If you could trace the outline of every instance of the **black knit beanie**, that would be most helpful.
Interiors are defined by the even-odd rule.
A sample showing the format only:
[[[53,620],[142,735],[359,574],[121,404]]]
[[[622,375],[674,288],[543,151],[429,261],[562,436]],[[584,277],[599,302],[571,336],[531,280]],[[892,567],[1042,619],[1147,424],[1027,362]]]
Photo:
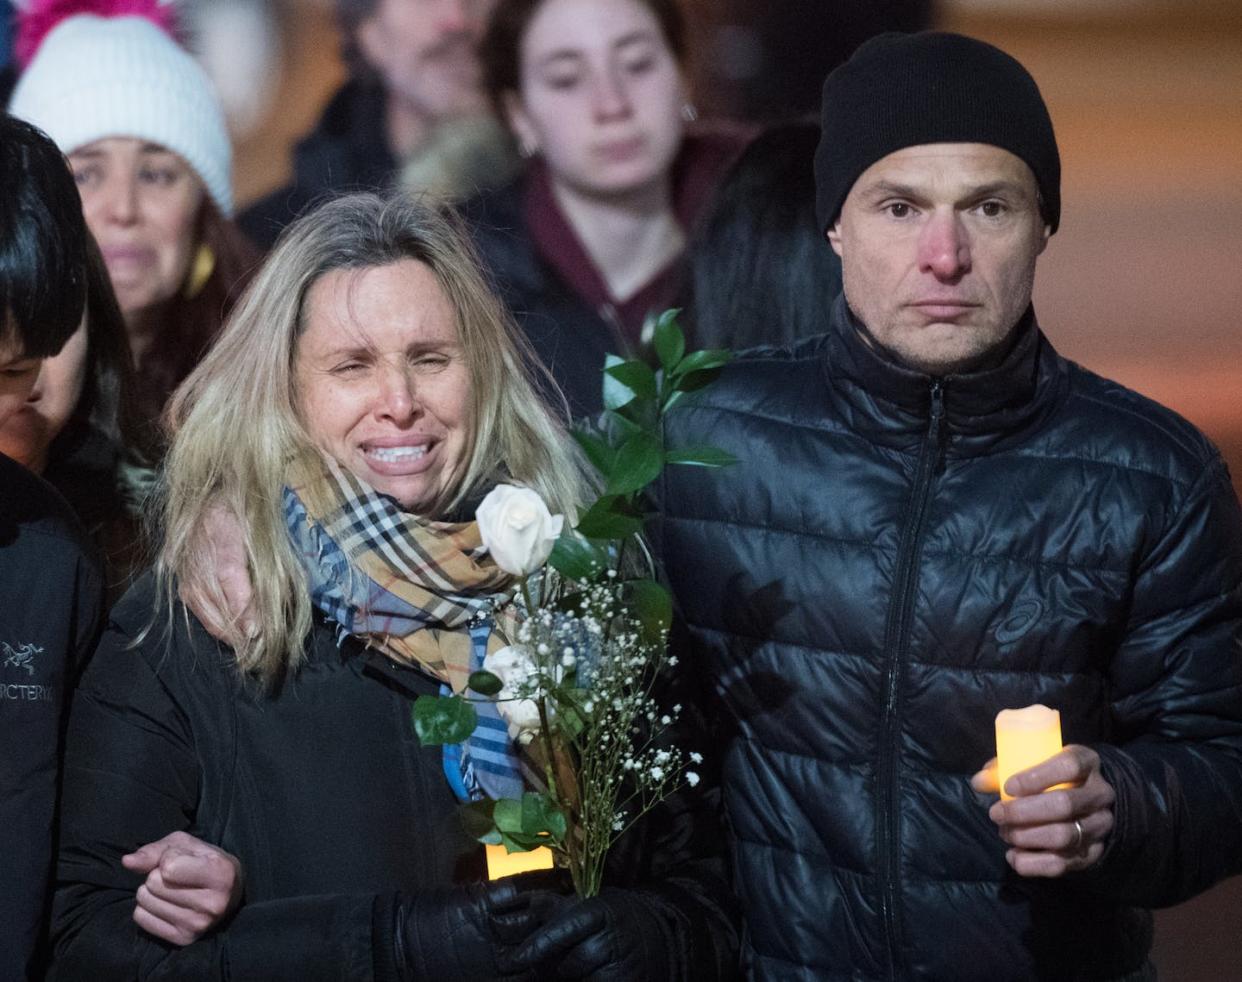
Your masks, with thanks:
[[[1060,217],[1060,161],[1050,116],[1034,79],[1018,61],[992,45],[961,35],[933,32],[910,34],[887,33],[863,43],[849,60],[829,74],[823,87],[822,134],[815,157],[817,221],[825,231],[835,223],[847,194],[859,176],[873,163],[902,148],[931,143],[984,143],[1005,149],[1026,162],[1034,173],[1042,198],[1044,219],[1055,233]]]

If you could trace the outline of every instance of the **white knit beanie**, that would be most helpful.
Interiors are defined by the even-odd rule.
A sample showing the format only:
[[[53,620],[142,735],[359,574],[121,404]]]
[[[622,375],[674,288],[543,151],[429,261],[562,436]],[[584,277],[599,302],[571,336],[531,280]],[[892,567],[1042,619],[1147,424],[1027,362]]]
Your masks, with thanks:
[[[101,138],[126,137],[157,143],[180,155],[197,173],[222,215],[232,215],[232,166],[230,142],[222,112],[208,76],[194,58],[151,21],[135,16],[107,18],[85,14],[69,17],[49,32],[14,89],[8,112],[39,126],[67,154]]]

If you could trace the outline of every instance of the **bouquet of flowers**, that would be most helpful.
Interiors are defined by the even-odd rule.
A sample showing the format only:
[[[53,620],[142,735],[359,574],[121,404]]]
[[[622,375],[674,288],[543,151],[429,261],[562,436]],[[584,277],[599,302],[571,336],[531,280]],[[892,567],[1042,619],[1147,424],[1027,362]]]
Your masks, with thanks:
[[[687,393],[709,384],[730,357],[724,350],[688,353],[673,310],[652,324],[653,343],[662,370],[659,374],[642,361],[610,357],[604,369],[605,425],[599,433],[576,431],[574,437],[600,475],[603,492],[570,528],[565,516],[553,516],[534,490],[500,484],[480,504],[476,516],[483,541],[497,565],[518,579],[519,628],[507,647],[488,655],[463,694],[419,697],[413,708],[414,727],[423,745],[460,743],[475,732],[480,701],[492,702],[519,749],[528,789],[519,798],[483,799],[465,805],[467,823],[482,842],[515,852],[547,847],[569,872],[580,897],[598,894],[608,848],[636,822],[678,786],[698,784],[699,754],[684,752],[666,739],[681,711],[680,705],[661,706],[654,690],[662,669],[677,665],[665,646],[673,607],[668,592],[653,578],[653,563],[641,538],[644,516],[639,496],[667,465],[725,466],[732,457],[710,447],[665,450],[661,420]]]

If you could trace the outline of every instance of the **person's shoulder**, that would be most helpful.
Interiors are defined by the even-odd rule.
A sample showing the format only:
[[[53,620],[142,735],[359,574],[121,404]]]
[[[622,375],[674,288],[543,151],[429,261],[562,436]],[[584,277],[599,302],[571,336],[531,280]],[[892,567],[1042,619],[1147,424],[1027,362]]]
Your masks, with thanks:
[[[457,204],[457,210],[476,238],[489,238],[497,234],[510,235],[524,227],[523,202],[525,179],[520,176],[500,186],[484,190]]]
[[[1194,482],[1220,457],[1219,450],[1200,429],[1175,411],[1120,383],[1102,376],[1074,362],[1067,362],[1070,385],[1061,430],[1068,430],[1083,446],[1083,451],[1096,459],[1180,483]]]
[[[215,650],[232,655],[228,648],[210,635],[190,610],[183,605],[175,592],[149,569],[136,579],[110,611],[108,630],[124,636],[131,644],[160,653],[181,650],[192,652]]]
[[[304,170],[308,159],[313,162],[325,154],[339,151],[354,140],[359,129],[382,131],[383,121],[383,94],[378,87],[350,78],[331,93],[314,125],[297,140],[293,150],[295,173]]]
[[[514,290],[525,293],[538,289],[542,278],[524,211],[525,179],[520,176],[504,186],[481,192],[456,207],[486,269],[493,278],[500,293],[512,302]]]
[[[73,511],[59,493],[48,483],[5,455],[0,454],[0,549],[6,549],[20,543],[25,535],[37,537],[46,545],[58,544],[61,548],[90,553],[88,539]]]
[[[84,686],[100,691],[107,691],[141,675],[171,694],[178,701],[203,697],[212,698],[221,691],[234,691],[240,679],[233,650],[210,636],[200,623],[152,572],[148,571],[137,579],[111,609],[103,636],[84,678]]]
[[[384,94],[378,87],[351,78],[330,99],[314,128],[296,143],[292,156],[292,180],[284,193],[297,203],[317,202],[330,195],[359,190],[383,190],[389,187],[398,170],[398,164],[387,144],[384,111]]]
[[[789,345],[768,345],[753,347],[736,352],[717,380],[703,390],[693,402],[696,406],[738,413],[746,413],[795,420],[804,415],[808,407],[818,402],[814,393],[824,388],[828,335],[816,335]]]
[[[109,614],[110,629],[116,629],[132,638],[141,636],[147,625],[151,623],[152,615],[159,607],[161,603],[158,581],[153,571],[148,571],[136,578],[124,595],[114,605]]]

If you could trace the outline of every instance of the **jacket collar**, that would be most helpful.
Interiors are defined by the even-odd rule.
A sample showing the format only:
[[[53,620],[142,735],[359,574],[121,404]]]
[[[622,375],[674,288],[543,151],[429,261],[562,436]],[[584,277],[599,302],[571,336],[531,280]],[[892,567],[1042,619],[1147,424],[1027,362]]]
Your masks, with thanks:
[[[827,369],[832,397],[851,426],[879,444],[905,450],[917,449],[927,434],[933,385],[938,381],[942,394],[947,456],[972,456],[990,452],[1029,436],[1059,406],[1068,384],[1065,364],[1038,327],[1033,308],[1029,308],[1015,328],[1007,351],[998,363],[980,371],[936,378],[897,363],[885,350],[868,342],[866,330],[840,295],[834,306],[830,323]]]

